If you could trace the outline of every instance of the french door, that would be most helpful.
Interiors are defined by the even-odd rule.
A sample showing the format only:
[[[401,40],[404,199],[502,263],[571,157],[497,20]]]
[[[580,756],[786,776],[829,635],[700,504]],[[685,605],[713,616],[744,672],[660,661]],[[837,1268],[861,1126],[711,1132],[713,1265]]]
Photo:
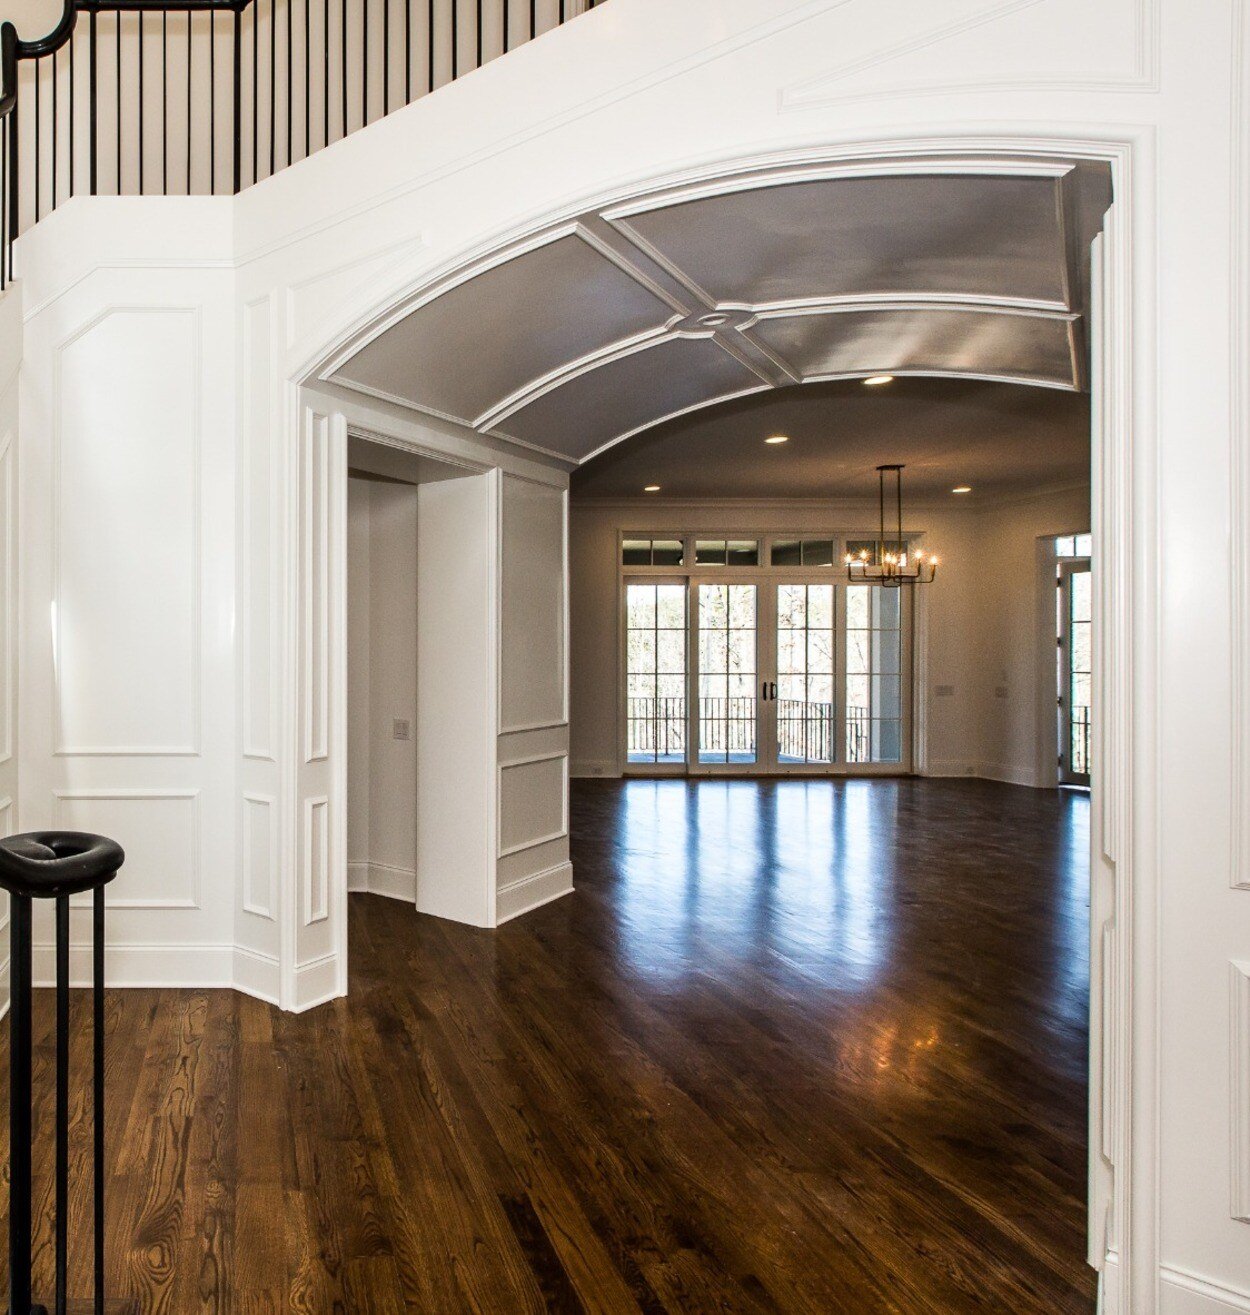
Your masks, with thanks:
[[[1092,699],[1092,579],[1089,560],[1077,560],[1060,562],[1058,583],[1059,591],[1059,774],[1061,784],[1089,786],[1090,782],[1091,703]]]
[[[910,770],[910,595],[903,590],[850,584],[813,577],[734,579],[712,576],[690,578],[686,611],[689,637],[688,704],[685,768],[694,775],[725,775],[901,772]]]

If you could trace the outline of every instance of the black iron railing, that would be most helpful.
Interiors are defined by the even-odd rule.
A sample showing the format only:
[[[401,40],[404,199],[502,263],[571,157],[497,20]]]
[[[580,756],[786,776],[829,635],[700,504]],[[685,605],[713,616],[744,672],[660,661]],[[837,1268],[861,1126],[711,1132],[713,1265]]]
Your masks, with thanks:
[[[605,0],[66,0],[57,28],[40,40],[22,40],[7,22],[0,32],[0,287],[13,278],[13,240],[74,195],[226,195],[239,192]]]

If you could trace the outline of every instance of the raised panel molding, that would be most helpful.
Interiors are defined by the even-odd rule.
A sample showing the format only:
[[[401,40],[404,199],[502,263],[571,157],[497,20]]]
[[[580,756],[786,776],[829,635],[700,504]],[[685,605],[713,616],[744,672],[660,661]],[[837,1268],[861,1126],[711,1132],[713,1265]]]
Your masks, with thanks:
[[[1234,962],[1230,964],[1231,980],[1231,1087],[1232,1097],[1231,1120],[1231,1176],[1232,1196],[1231,1211],[1233,1218],[1250,1224],[1250,962]]]
[[[499,841],[497,859],[568,836],[568,756],[563,750],[512,761],[499,767],[497,808]],[[550,807],[553,797],[556,801],[556,808]]]
[[[200,908],[200,793],[198,789],[170,790],[120,787],[116,788],[53,791],[55,825],[61,828],[106,834],[119,841],[127,855],[117,882],[109,887],[107,901],[109,908],[144,910],[195,910]],[[183,893],[176,895],[157,894],[170,889],[177,874],[185,874]],[[72,897],[74,907],[90,907],[91,895]],[[130,896],[123,892],[145,884],[148,892]]]
[[[302,660],[301,673],[303,686],[304,760],[307,764],[328,758],[330,609],[329,587],[329,469],[330,437],[328,416],[306,409],[300,455]]]
[[[201,408],[202,314],[199,306],[113,306],[103,311],[57,345],[54,359],[52,513],[53,589],[53,751],[56,756],[198,756],[200,749],[201,661]],[[166,321],[157,335],[108,349],[90,362],[72,391],[65,382],[74,350],[114,322],[129,318],[139,324]],[[75,595],[65,572],[71,568],[98,569],[104,548],[111,547],[115,574],[147,583],[128,592],[131,606],[119,617],[114,610],[117,595],[86,576]],[[117,376],[132,359],[143,364],[142,386],[117,387]],[[128,513],[122,498],[134,494],[141,475],[147,477],[146,502],[135,515]],[[103,656],[123,654],[125,670],[110,681]],[[141,414],[104,404],[117,397],[143,400]],[[94,728],[72,724],[88,708],[106,721]],[[128,736],[123,718],[141,712],[150,721]],[[186,580],[175,580],[169,573],[177,564],[176,546],[185,553]],[[69,516],[64,501],[69,481],[78,481],[77,500]],[[145,528],[143,542],[125,543],[125,529]],[[168,394],[152,396],[151,378],[160,377]],[[156,349],[170,352],[162,370],[151,357]],[[185,466],[157,468],[158,456],[170,464],[181,456]],[[153,553],[153,534],[168,537]],[[69,397],[76,399],[77,414],[67,411]],[[66,708],[72,680],[74,707]],[[153,442],[142,444],[145,425]],[[109,608],[107,618],[92,609]],[[154,512],[163,508],[165,523]]]
[[[268,295],[245,305],[243,316],[244,408],[245,441],[241,455],[241,646],[242,658],[241,691],[243,756],[272,762],[275,738],[274,720],[278,703],[273,696],[273,644],[272,617],[277,594],[273,580],[273,510],[272,309]]]
[[[304,800],[303,888],[304,922],[305,927],[327,920],[329,914],[328,904],[329,830],[329,800],[325,795]]]
[[[563,726],[568,720],[567,658],[568,640],[567,493],[563,490],[508,474],[504,478],[500,507],[500,659],[498,671],[499,735]]]
[[[1232,718],[1230,884],[1236,889],[1250,890],[1250,671],[1250,530],[1246,524],[1250,509],[1250,392],[1243,368],[1230,369],[1229,511],[1232,546],[1229,580]],[[1243,4],[1234,7],[1231,94],[1231,229],[1229,294],[1230,346],[1233,361],[1244,362],[1250,349],[1250,171],[1250,132],[1245,121],[1250,105],[1250,24]]]
[[[243,882],[243,908],[246,912],[269,920],[273,920],[272,901],[273,880],[278,866],[277,833],[272,814],[275,800],[269,796],[245,792],[242,797],[241,838]]]
[[[913,77],[866,87],[846,85],[858,76],[886,66],[909,55],[935,47],[983,26],[1001,22],[1042,5],[1053,5],[1054,0],[995,0],[973,6],[964,16],[917,31],[913,22],[880,23],[882,30],[905,31],[908,36],[833,66],[818,76],[782,89],[778,100],[782,109],[802,109],[858,100],[888,99],[895,96],[940,95],[1033,87],[1039,90],[1155,91],[1159,84],[1158,35],[1158,0],[1125,0],[1127,19],[1124,25],[1132,37],[1123,43],[1132,56],[1122,67],[1097,69],[1085,73],[1063,69],[1005,79],[998,68],[981,78],[973,71],[961,70],[957,58],[948,58],[948,65],[957,71],[951,77],[920,80]]]

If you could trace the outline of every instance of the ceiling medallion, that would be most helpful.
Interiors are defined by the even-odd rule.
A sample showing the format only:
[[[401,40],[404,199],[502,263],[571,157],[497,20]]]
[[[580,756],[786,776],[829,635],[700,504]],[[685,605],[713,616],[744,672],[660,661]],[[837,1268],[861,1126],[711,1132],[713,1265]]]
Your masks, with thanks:
[[[748,309],[729,307],[719,307],[713,311],[703,310],[672,320],[667,327],[670,332],[683,336],[706,338],[711,333],[742,330],[749,327],[756,322],[756,315]]]
[[[864,583],[896,588],[901,586],[932,583],[936,575],[938,559],[919,550],[909,555],[902,527],[902,499],[901,490],[902,464],[885,464],[877,467],[879,482],[879,534],[874,553],[865,548],[857,554],[847,554],[844,560],[852,583]],[[887,477],[892,474],[894,479],[896,538],[887,540],[885,513]]]

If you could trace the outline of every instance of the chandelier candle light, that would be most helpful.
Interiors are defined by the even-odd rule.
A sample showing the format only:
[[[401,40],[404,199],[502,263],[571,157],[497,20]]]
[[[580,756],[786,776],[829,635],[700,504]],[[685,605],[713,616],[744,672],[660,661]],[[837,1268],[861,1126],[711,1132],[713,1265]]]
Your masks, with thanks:
[[[874,584],[887,587],[932,583],[935,578],[939,559],[919,549],[909,555],[902,528],[902,499],[901,490],[902,464],[885,464],[877,467],[879,482],[879,533],[874,561],[866,549],[856,554],[847,554],[844,560],[852,582]],[[891,473],[895,479],[896,538],[887,541],[885,520],[886,480]]]

